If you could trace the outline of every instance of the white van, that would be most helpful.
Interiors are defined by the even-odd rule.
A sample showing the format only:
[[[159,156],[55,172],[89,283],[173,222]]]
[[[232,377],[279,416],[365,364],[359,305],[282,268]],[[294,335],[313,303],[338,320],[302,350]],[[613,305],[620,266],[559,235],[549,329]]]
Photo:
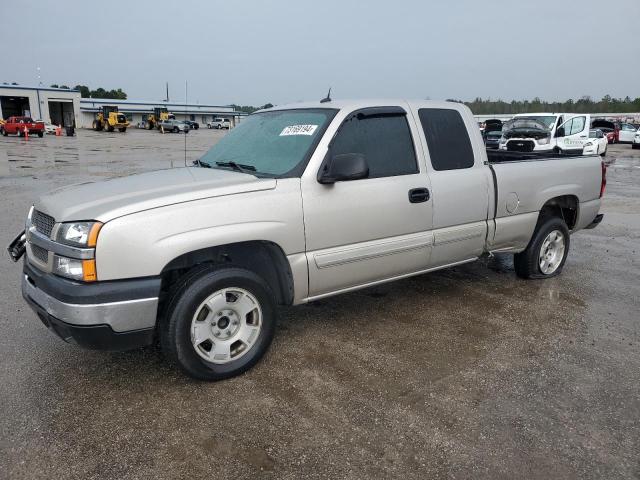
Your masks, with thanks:
[[[516,115],[503,125],[503,134],[499,144],[501,150],[532,152],[583,153],[584,144],[588,142],[591,119],[589,114],[559,113],[530,113]]]

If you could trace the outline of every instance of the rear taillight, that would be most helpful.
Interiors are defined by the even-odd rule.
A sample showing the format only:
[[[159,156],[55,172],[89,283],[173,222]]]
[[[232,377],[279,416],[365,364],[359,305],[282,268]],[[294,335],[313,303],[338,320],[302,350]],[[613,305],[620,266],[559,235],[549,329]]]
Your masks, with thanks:
[[[602,198],[605,192],[606,186],[606,172],[607,168],[604,162],[601,162],[601,169],[602,175],[601,179],[600,198]]]

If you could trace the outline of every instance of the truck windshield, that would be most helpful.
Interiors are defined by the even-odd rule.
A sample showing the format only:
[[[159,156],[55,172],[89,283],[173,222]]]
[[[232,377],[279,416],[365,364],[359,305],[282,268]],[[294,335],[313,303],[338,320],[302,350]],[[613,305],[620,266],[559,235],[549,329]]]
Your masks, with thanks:
[[[251,115],[225,136],[198,161],[205,167],[231,169],[229,162],[237,164],[257,175],[278,177],[302,173],[295,171],[305,162],[338,110],[332,109],[298,109],[266,112]]]

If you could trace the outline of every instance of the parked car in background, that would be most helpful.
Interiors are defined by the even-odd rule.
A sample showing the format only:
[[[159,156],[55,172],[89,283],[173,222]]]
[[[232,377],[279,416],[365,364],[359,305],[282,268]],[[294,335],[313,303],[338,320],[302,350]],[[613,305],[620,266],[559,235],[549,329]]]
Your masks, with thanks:
[[[55,135],[56,131],[58,127],[55,125],[51,123],[48,122],[44,124],[46,134],[51,134]]]
[[[195,130],[199,129],[199,123],[195,121],[188,120],[184,120],[184,122],[191,128],[189,129]]]
[[[223,129],[230,129],[231,124],[229,120],[224,118],[215,118],[210,122],[208,122],[207,126],[208,128]]]
[[[640,148],[640,129],[638,130],[637,130],[632,143],[632,147],[633,149],[637,149]]]
[[[22,137],[26,128],[30,136],[31,135],[37,135],[40,137],[44,137],[45,126],[43,121],[34,121],[32,118],[24,116],[13,116],[8,118],[2,128],[2,133],[5,137],[10,134],[14,134]]]
[[[632,143],[636,134],[638,130],[631,124],[627,123],[620,124],[619,137],[618,141],[621,143]]]
[[[158,126],[162,128],[166,132],[178,133],[181,132],[188,133],[190,129],[189,125],[184,121],[172,119],[163,120],[158,123]]]
[[[618,143],[619,139],[619,125],[615,122],[601,118],[595,119],[591,122],[591,129],[600,129],[605,135],[607,137],[608,143]]]
[[[503,125],[503,133],[500,143],[500,150],[527,152],[549,152],[581,154],[585,143],[587,143],[591,119],[589,114],[548,113],[517,114]]]
[[[484,134],[485,145],[487,149],[498,149],[500,140],[502,136],[502,130],[492,130]]]
[[[585,143],[583,154],[588,155],[598,155],[605,156],[607,151],[608,141],[607,137],[602,130],[598,129],[591,129],[589,133],[589,139],[587,143]]]

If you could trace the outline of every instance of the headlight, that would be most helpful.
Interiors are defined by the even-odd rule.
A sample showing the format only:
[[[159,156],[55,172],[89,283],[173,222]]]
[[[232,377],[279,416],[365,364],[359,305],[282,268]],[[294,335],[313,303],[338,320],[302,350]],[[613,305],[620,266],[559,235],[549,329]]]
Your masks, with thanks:
[[[99,230],[103,224],[99,222],[72,222],[61,224],[57,234],[56,240],[61,243],[73,246],[88,247],[95,247]]]
[[[507,140],[503,135],[502,137],[500,137],[499,142],[500,144],[504,144],[508,141]]]
[[[548,137],[543,137],[545,138],[538,139],[536,140],[539,145],[545,145],[549,144],[550,138]]]
[[[584,144],[584,147],[588,147],[593,146],[593,143],[592,142],[588,142]]]
[[[85,260],[76,259],[55,255],[53,256],[53,267],[52,272],[57,275],[76,280],[91,282],[96,280],[95,259]]]

